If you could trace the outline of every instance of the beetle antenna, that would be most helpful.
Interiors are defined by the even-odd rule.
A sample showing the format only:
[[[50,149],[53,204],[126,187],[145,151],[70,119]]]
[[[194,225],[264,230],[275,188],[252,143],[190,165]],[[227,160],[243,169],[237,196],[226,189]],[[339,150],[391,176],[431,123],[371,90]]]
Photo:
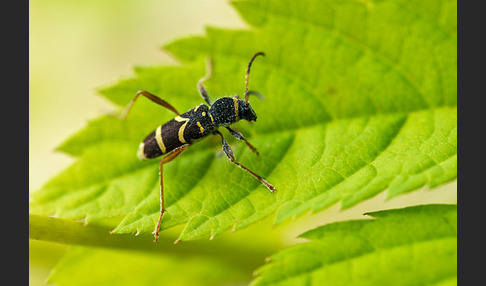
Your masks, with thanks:
[[[251,65],[255,58],[259,55],[265,56],[266,55],[262,52],[257,52],[259,53],[254,54],[250,61],[248,65],[246,76],[245,89],[245,101],[246,105],[248,105],[250,92],[248,91],[249,77]]]
[[[250,90],[248,91],[248,95],[254,95],[258,97],[261,101],[264,101],[265,99],[264,95],[256,91]]]

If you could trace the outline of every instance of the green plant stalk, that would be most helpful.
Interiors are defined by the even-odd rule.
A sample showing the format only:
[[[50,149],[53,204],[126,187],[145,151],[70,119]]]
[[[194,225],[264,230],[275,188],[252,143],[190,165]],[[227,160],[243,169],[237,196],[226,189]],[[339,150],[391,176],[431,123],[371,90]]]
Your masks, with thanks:
[[[195,241],[179,243],[174,243],[176,238],[161,234],[157,243],[153,243],[153,235],[149,234],[141,234],[137,236],[129,234],[110,234],[110,229],[107,227],[93,224],[85,225],[81,222],[77,222],[63,219],[29,214],[29,239],[49,241],[63,244],[110,248],[127,249],[138,251],[144,251],[171,255],[208,257],[225,261],[251,271],[263,264],[265,258],[278,250],[277,245],[274,250],[267,247],[264,250],[257,247],[250,247],[240,244],[236,247],[228,241],[221,240],[216,243],[209,241]]]

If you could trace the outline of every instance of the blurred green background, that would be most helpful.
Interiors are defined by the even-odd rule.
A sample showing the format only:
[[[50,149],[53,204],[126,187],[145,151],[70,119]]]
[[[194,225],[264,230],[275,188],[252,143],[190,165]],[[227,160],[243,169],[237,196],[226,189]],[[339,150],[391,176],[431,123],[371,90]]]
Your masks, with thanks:
[[[209,0],[205,1],[185,0],[167,0],[163,1],[149,0],[132,1],[126,0],[113,1],[75,0],[71,1],[51,0],[30,0],[29,6],[29,191],[34,191],[40,187],[52,176],[69,164],[71,160],[62,154],[53,152],[54,148],[65,139],[86,124],[87,120],[111,111],[113,107],[104,99],[96,95],[96,89],[114,83],[117,79],[130,76],[134,66],[146,65],[175,64],[171,56],[161,50],[161,45],[174,39],[189,35],[203,35],[205,25],[221,26],[231,28],[243,28],[247,26],[226,0]]]
[[[215,26],[229,28],[248,28],[227,0],[167,0],[163,1],[149,0],[132,1],[124,0],[115,1],[74,0],[70,1],[52,0],[30,0],[29,6],[29,192],[33,192],[74,160],[54,150],[60,143],[85,125],[89,119],[111,112],[115,108],[96,93],[97,89],[115,83],[119,78],[131,77],[133,66],[150,66],[177,63],[174,59],[159,47],[177,38],[204,34],[204,26]],[[351,209],[341,212],[337,205],[315,216],[302,218],[296,223],[290,223],[279,232],[291,243],[296,243],[294,237],[306,230],[317,221],[321,224],[332,221],[362,217],[362,213],[382,208],[389,208],[428,203],[453,203],[457,201],[456,186],[455,181],[432,191],[424,190],[416,191],[383,204],[386,197],[384,193]],[[53,267],[69,247],[56,244],[29,240],[29,285],[42,285]]]
[[[53,176],[74,161],[67,156],[54,150],[60,143],[85,125],[89,119],[105,114],[113,110],[113,106],[97,94],[96,90],[104,86],[112,84],[118,79],[131,76],[133,66],[176,64],[175,60],[159,48],[164,44],[178,38],[190,35],[203,35],[205,25],[233,28],[243,28],[247,26],[226,0],[208,0],[204,1],[190,0],[141,0],[137,1],[125,0],[73,0],[69,1],[55,0],[29,0],[29,193],[37,190]],[[29,285],[43,285],[51,269],[68,248],[60,245],[30,240],[29,245]]]

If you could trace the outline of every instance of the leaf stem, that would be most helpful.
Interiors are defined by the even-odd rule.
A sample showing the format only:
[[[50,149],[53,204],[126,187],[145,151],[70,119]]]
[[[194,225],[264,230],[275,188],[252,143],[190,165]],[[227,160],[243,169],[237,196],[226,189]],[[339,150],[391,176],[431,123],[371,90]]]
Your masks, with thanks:
[[[29,214],[29,239],[41,240],[71,245],[79,245],[95,247],[116,248],[127,250],[144,251],[152,253],[161,253],[171,255],[208,257],[223,260],[252,271],[264,263],[265,258],[278,250],[276,246],[275,249],[260,249],[257,247],[245,247],[239,243],[237,247],[229,242],[224,240],[214,241],[191,241],[174,244],[175,238],[162,235],[158,238],[158,243],[153,242],[153,236],[148,234],[141,234],[137,236],[130,234],[110,234],[110,229],[107,227],[93,224],[85,225],[83,223],[69,220]]]

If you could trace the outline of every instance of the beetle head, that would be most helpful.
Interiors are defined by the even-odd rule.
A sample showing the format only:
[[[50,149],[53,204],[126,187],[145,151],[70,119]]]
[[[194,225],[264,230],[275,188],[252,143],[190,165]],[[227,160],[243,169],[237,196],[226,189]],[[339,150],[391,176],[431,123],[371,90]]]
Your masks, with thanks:
[[[251,106],[250,103],[246,104],[244,100],[238,100],[239,112],[239,117],[240,119],[244,119],[250,122],[252,121],[256,121],[257,117],[256,113],[255,112]]]

